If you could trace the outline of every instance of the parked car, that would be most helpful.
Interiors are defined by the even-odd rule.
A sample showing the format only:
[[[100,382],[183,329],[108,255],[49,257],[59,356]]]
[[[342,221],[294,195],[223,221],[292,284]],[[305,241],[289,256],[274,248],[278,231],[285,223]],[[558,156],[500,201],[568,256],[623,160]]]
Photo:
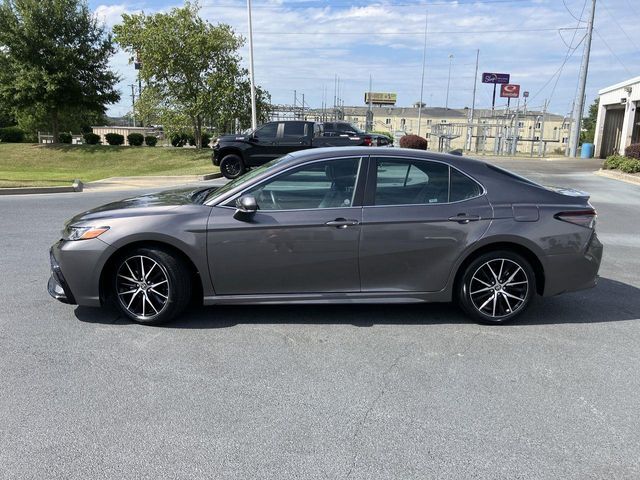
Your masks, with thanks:
[[[50,250],[52,274],[48,286],[49,293],[62,302],[95,307],[112,303],[128,318],[146,324],[165,322],[177,316],[194,297],[204,305],[294,303],[299,304],[457,302],[472,319],[488,323],[504,323],[522,314],[536,294],[549,296],[595,286],[603,249],[595,232],[596,213],[583,192],[545,187],[487,163],[458,156],[405,149],[369,148],[338,148],[295,152],[266,164],[223,186],[146,195],[105,205],[77,215],[65,224],[62,238]]]
[[[324,124],[310,121],[281,121],[266,123],[255,130],[245,135],[229,135],[221,137],[214,146],[212,158],[213,165],[220,167],[221,172],[227,179],[235,179],[242,175],[250,168],[262,165],[274,159],[295,151],[313,148],[356,146],[370,146],[372,142],[372,137],[363,135],[325,135]]]
[[[350,123],[343,121],[335,121],[333,122],[324,122],[323,124],[325,136],[335,136],[358,137],[366,138],[365,143],[367,143],[369,138],[372,146],[393,146],[393,140],[385,135],[374,133],[367,133],[361,130]]]

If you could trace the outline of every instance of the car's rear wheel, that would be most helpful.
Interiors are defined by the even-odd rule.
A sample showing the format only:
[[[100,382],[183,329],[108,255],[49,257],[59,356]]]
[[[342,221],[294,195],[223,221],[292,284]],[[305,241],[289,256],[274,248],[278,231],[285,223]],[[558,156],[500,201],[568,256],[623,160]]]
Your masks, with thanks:
[[[497,251],[481,255],[467,266],[458,285],[458,301],[460,305],[467,314],[479,322],[492,324],[509,322],[524,312],[529,305],[535,293],[535,274],[529,262],[522,256],[510,251]]]
[[[220,163],[220,168],[221,172],[225,178],[230,179],[234,179],[239,177],[245,173],[246,169],[242,158],[238,156],[233,154],[229,154],[222,159]]]
[[[123,314],[135,321],[144,324],[158,324],[166,322],[174,318],[184,310],[190,300],[191,292],[191,282],[189,272],[182,260],[163,250],[155,248],[138,248],[122,256],[116,263],[113,280],[116,304]]]

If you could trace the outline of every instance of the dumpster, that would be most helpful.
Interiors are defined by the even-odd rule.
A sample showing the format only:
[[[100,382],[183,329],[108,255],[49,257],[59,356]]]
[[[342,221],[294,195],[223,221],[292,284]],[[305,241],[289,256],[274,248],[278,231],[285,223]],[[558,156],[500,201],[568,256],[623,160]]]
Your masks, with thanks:
[[[583,158],[589,158],[593,157],[594,151],[594,144],[590,143],[583,143],[581,149],[581,153],[580,157]]]

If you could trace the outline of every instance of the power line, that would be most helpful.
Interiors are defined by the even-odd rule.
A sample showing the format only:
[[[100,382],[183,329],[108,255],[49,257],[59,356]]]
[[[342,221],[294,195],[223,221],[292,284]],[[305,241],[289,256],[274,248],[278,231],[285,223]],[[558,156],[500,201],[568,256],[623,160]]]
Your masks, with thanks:
[[[374,32],[370,31],[364,32],[342,31],[344,32],[328,31],[306,32],[287,32],[261,31],[254,34],[267,35],[345,35],[360,35],[377,36],[381,35],[406,36],[413,36],[418,35],[422,36],[425,32]],[[586,27],[562,27],[558,28],[517,29],[492,30],[490,31],[484,30],[441,31],[432,31],[431,34],[456,34],[460,35],[469,34],[480,34],[484,35],[498,33],[542,32],[570,30],[582,30]]]
[[[397,3],[380,1],[368,4],[335,4],[327,5],[322,3],[318,4],[314,4],[314,2],[282,3],[277,5],[271,4],[260,4],[251,6],[254,9],[273,9],[278,10],[301,9],[323,9],[328,8],[332,9],[345,8],[389,7],[414,8],[421,8],[435,6],[474,6],[480,4],[514,4],[531,3],[533,0],[472,0],[467,2],[451,1],[424,2],[412,3]],[[214,3],[208,7],[227,8],[237,8],[241,5],[238,3],[226,3],[218,4]]]
[[[640,49],[633,39],[629,36],[625,30],[608,8],[605,3],[601,0],[600,1],[600,5],[604,7],[605,10],[614,22],[622,32],[627,38],[634,46],[636,50],[640,50]]]
[[[594,26],[594,31],[595,29],[596,33],[613,56],[620,64],[630,76],[633,76],[633,74],[620,59],[615,53],[604,38],[596,28]]]

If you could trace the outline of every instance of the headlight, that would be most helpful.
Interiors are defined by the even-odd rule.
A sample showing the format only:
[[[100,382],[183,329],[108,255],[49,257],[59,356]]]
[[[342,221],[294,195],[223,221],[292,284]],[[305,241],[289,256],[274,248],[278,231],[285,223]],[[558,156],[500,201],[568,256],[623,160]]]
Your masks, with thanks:
[[[105,226],[98,227],[90,226],[76,226],[70,225],[65,228],[62,233],[62,239],[71,241],[91,239],[96,238],[107,231],[111,227]]]

